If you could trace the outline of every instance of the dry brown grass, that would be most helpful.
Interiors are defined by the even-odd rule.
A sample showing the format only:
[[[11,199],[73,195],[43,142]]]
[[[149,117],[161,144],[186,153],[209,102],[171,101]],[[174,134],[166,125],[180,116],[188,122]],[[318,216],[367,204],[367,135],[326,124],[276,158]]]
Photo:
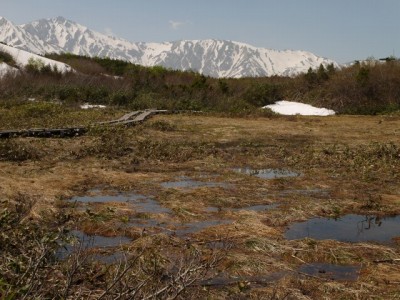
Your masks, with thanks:
[[[376,214],[400,214],[400,191],[399,187],[400,169],[399,137],[400,119],[392,116],[364,117],[349,116],[321,117],[229,118],[213,116],[170,115],[157,117],[138,127],[115,131],[116,138],[101,132],[71,139],[30,139],[37,150],[44,154],[37,160],[26,160],[22,162],[0,161],[0,196],[10,198],[17,192],[36,197],[38,201],[34,210],[38,216],[42,210],[59,209],[60,201],[100,186],[120,191],[133,191],[153,198],[163,206],[173,210],[172,214],[148,215],[160,220],[169,231],[179,228],[182,224],[210,219],[229,219],[232,223],[210,227],[182,238],[176,237],[163,245],[165,253],[175,253],[185,239],[191,246],[205,249],[208,240],[228,240],[231,246],[218,269],[228,276],[260,276],[284,270],[288,275],[272,284],[229,285],[224,287],[192,288],[199,297],[215,298],[318,299],[324,298],[362,299],[370,297],[392,298],[398,296],[398,263],[373,262],[384,259],[399,259],[400,253],[399,244],[385,245],[341,243],[336,241],[318,241],[307,239],[292,241],[285,240],[283,235],[288,225],[296,221],[318,216],[331,216],[349,213]],[[135,238],[135,243],[151,244],[167,233],[149,229],[146,233],[134,228],[127,229],[117,223],[127,216],[133,216],[138,213],[124,203],[90,205],[91,211],[101,217],[97,219],[85,212],[75,213],[76,224],[88,233],[99,233],[107,235],[125,235]],[[296,270],[302,263],[321,262],[337,264],[361,264],[362,270],[358,280],[354,282],[335,282],[299,275]],[[288,169],[302,173],[300,177],[267,180],[236,173],[231,169],[246,166],[256,168],[271,168]],[[226,183],[227,187],[163,188],[161,183],[180,180],[184,176],[202,182]],[[256,212],[235,209],[252,205],[279,203],[273,210]],[[323,194],[303,192],[315,189],[325,190]],[[219,211],[205,211],[208,206],[218,207]],[[119,140],[123,140],[123,151],[119,152]]]

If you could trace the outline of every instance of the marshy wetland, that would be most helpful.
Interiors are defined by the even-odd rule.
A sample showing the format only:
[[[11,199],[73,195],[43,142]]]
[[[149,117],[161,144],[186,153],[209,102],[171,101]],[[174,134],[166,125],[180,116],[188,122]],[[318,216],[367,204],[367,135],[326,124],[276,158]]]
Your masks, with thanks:
[[[65,298],[80,297],[98,299],[109,287],[110,300],[116,287],[122,291],[127,280],[136,280],[141,292],[137,297],[158,296],[150,293],[165,285],[171,296],[200,299],[397,299],[400,294],[400,115],[311,117],[291,116],[228,117],[215,114],[172,114],[156,116],[136,127],[94,128],[86,135],[73,138],[19,138],[0,141],[0,192],[3,211],[16,212],[23,201],[32,204],[21,219],[67,234],[56,248],[63,258],[51,265],[57,272],[57,284],[63,289]],[[62,122],[76,124],[104,121],[126,113],[115,110],[98,110],[79,112],[71,110],[63,115]],[[134,272],[122,274],[121,263],[135,267]],[[13,125],[5,117],[0,119],[0,127],[5,129]],[[33,117],[20,126],[28,127],[38,121]],[[69,277],[71,264],[80,271]],[[2,268],[13,276],[3,257]],[[113,286],[111,278],[120,276],[122,280]],[[0,110],[0,115],[7,116],[11,109]],[[78,261],[78,255],[91,258]],[[181,281],[185,289],[179,292]]]

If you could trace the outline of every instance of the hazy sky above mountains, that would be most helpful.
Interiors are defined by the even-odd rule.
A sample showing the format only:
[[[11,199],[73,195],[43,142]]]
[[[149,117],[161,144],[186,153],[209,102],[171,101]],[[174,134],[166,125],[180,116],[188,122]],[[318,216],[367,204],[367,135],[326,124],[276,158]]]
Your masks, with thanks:
[[[97,31],[136,42],[157,42],[187,39],[206,39],[210,38],[239,41],[255,46],[281,50],[285,49],[306,50],[321,56],[330,58],[342,63],[373,56],[377,58],[393,55],[400,57],[400,0],[200,0],[46,0],[0,0],[0,15],[18,25],[39,19],[62,16]]]

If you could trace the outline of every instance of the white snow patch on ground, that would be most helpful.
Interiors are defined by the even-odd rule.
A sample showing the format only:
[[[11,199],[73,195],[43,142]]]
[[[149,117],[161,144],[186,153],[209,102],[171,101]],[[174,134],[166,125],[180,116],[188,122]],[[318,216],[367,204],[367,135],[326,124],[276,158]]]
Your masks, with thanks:
[[[270,108],[273,112],[284,115],[295,115],[300,114],[298,115],[315,116],[324,116],[335,115],[335,111],[329,109],[323,108],[319,108],[306,104],[302,103],[283,100],[284,101],[279,101],[274,104],[268,105],[262,108]]]
[[[0,51],[6,52],[7,53],[11,55],[18,66],[23,67],[24,67],[29,64],[30,59],[32,58],[35,60],[39,60],[45,64],[43,65],[50,65],[53,69],[56,68],[59,72],[64,73],[68,72],[73,70],[69,65],[53,60],[19,49],[2,44],[0,44]]]
[[[84,104],[79,107],[82,109],[100,108],[102,109],[105,108],[107,107],[104,105],[94,105],[87,103]]]
[[[12,74],[16,75],[19,70],[13,67],[12,67],[5,63],[0,63],[0,78],[4,77],[7,74]]]

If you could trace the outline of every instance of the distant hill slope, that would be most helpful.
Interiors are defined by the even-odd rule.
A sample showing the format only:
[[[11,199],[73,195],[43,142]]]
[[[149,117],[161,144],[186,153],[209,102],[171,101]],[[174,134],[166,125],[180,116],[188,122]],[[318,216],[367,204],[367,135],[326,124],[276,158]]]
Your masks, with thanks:
[[[12,67],[5,63],[0,63],[0,78],[2,78],[6,75],[11,73],[12,74],[17,74],[18,71],[19,70],[13,67]]]
[[[238,42],[219,40],[188,40],[160,43],[135,43],[122,39],[105,35],[91,30],[86,27],[58,16],[52,19],[43,19],[22,25],[15,25],[4,18],[0,18],[0,41],[17,48],[39,54],[56,52],[57,53],[67,52],[80,55],[95,56],[126,60],[139,65],[148,66],[160,65],[169,68],[180,70],[193,70],[212,77],[232,77],[236,78],[280,75],[281,76],[292,76],[306,71],[310,68],[317,68],[320,64],[327,65],[332,63],[337,67],[337,63],[329,59],[323,58],[309,52],[287,50],[281,51],[255,47]]]
[[[18,67],[23,68],[28,65],[31,59],[37,61],[41,61],[45,65],[49,65],[53,70],[57,70],[62,73],[72,71],[72,68],[68,65],[64,63],[53,60],[34,54],[30,52],[12,47],[4,44],[0,44],[0,51],[7,53],[12,57]],[[9,66],[5,64],[3,67],[4,72],[12,71],[16,71],[16,69]]]

